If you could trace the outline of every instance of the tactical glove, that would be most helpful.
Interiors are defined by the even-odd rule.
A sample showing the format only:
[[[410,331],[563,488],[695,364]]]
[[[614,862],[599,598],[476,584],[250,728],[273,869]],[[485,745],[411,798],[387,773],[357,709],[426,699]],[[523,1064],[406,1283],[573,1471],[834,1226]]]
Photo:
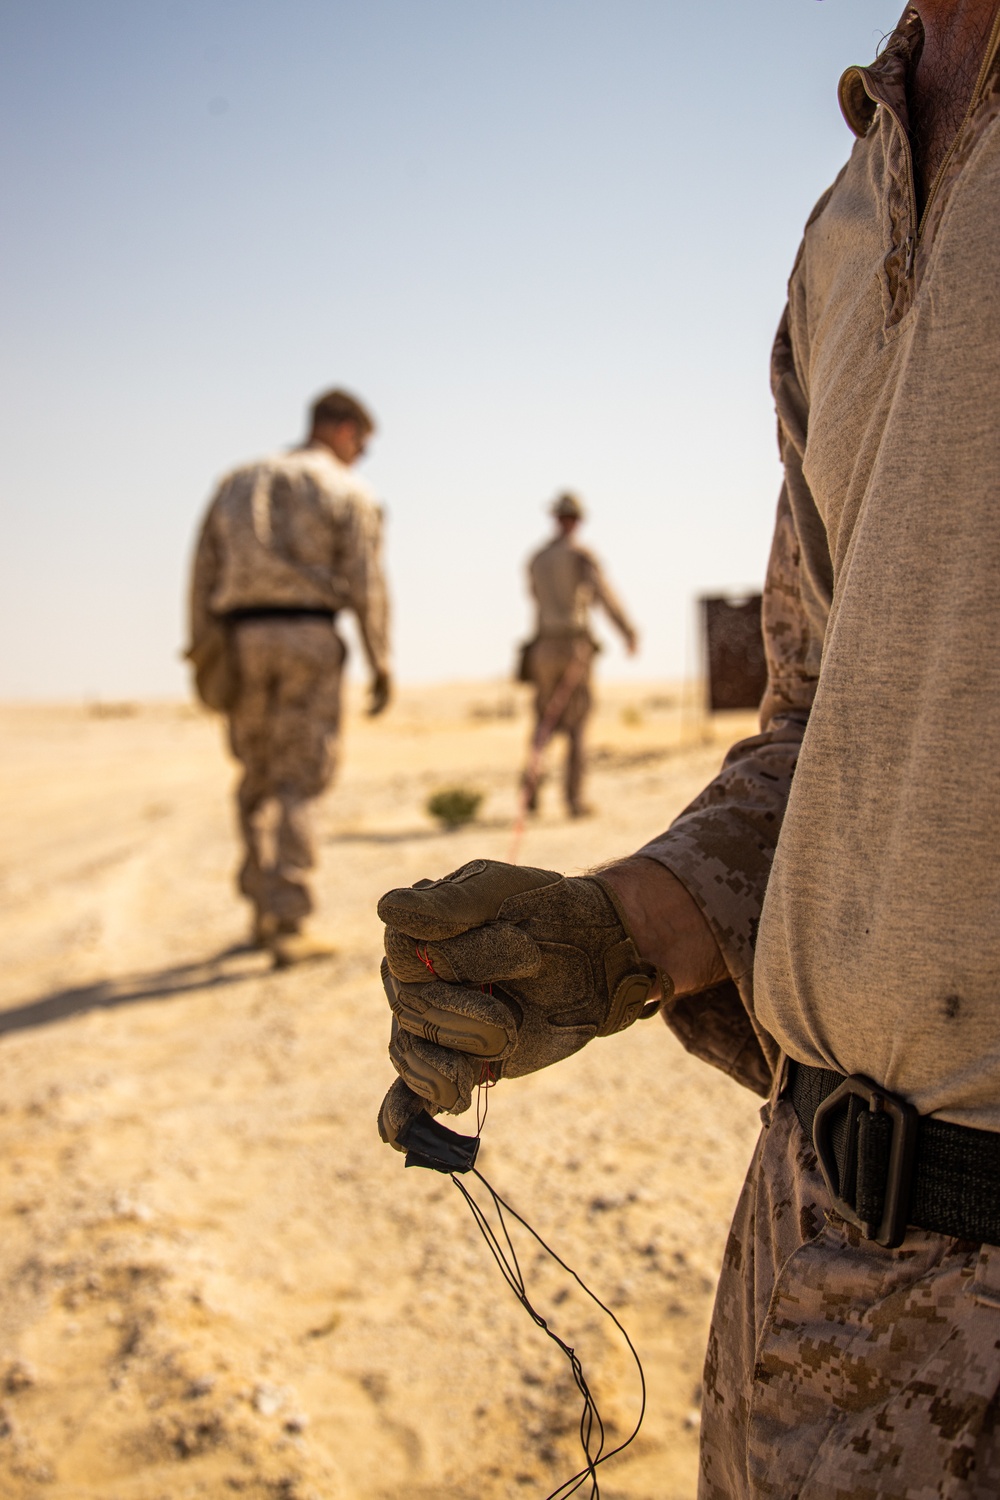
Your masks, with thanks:
[[[383,979],[394,1017],[390,1057],[401,1079],[386,1098],[379,1124],[384,1138],[395,1146],[398,1130],[421,1108],[458,1114],[468,1109],[479,1082],[529,1073],[569,1056],[594,1037],[613,1034],[659,1006],[649,998],[659,978],[666,998],[673,991],[670,980],[640,958],[613,893],[598,877],[569,878],[549,871],[477,859],[440,880],[391,891],[380,900],[377,912],[386,925]]]

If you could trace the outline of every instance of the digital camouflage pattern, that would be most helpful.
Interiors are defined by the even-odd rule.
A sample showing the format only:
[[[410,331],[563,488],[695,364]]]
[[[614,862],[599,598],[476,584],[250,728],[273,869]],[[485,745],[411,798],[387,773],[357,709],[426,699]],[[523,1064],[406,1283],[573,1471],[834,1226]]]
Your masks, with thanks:
[[[1000,20],[995,22],[977,92],[918,232],[907,129],[907,76],[923,36],[918,15],[909,9],[875,64],[844,75],[840,102],[858,138],[846,169],[815,207],[789,286],[789,305],[775,341],[772,376],[785,474],[763,604],[770,679],[758,734],[732,748],[718,777],[644,853],[674,870],[707,915],[733,982],[663,1007],[666,1021],[689,1049],[763,1094],[786,1052],[808,1063],[870,1075],[926,1112],[984,1129],[1000,1129],[996,1027],[996,818],[1000,773],[995,751],[1000,680],[992,617],[997,571],[996,474],[1000,465],[1000,258],[995,211],[1000,182]],[[764,1127],[727,1244],[705,1366],[700,1500],[986,1500],[1000,1494],[1000,1249],[912,1229],[895,1251],[864,1240],[832,1211],[812,1147],[782,1097],[764,1109]]]
[[[381,558],[382,517],[365,482],[320,443],[244,465],[222,479],[211,502],[197,544],[190,593],[191,656],[233,611],[268,609],[352,610],[373,675],[387,679],[389,660],[388,602]],[[335,767],[340,720],[341,674],[346,650],[329,619],[264,618],[236,620],[222,627],[227,632],[233,688],[226,701],[231,748],[245,771],[238,792],[239,822],[245,853],[238,884],[261,918],[273,919],[283,933],[296,931],[314,906],[307,873],[315,864],[312,803],[329,784]]]
[[[759,1089],[781,1046],[802,1060],[848,1072],[863,1068],[925,1111],[981,1128],[1000,1128],[994,1036],[995,950],[991,935],[1000,882],[991,821],[971,812],[1000,801],[1000,774],[991,715],[1000,697],[1000,665],[984,614],[1000,561],[993,544],[998,430],[992,419],[1000,380],[1000,271],[994,209],[1000,176],[1000,32],[995,25],[975,102],[940,179],[918,242],[913,214],[912,166],[906,132],[906,76],[923,37],[919,17],[909,9],[874,65],[845,73],[840,99],[857,139],[849,164],[813,210],[789,285],[789,303],[774,345],[772,377],[785,475],[764,595],[764,627],[770,677],[759,734],[732,748],[719,775],[667,831],[641,850],[676,873],[707,915],[734,984],[715,993],[704,1047],[686,1001],[664,1012],[685,1045]],[[940,924],[944,892],[952,915]]]
[[[320,620],[243,620],[232,628],[239,688],[229,716],[230,744],[244,771],[236,796],[245,855],[239,878],[240,890],[252,901],[259,915],[273,917],[285,931],[295,931],[314,906],[307,873],[315,864],[314,801],[330,783],[336,762],[344,646],[331,623]]]
[[[753,1002],[753,975],[757,934],[764,895],[805,730],[816,693],[833,585],[826,540],[814,518],[802,469],[807,423],[806,402],[797,379],[786,313],[779,327],[772,354],[772,388],[779,415],[779,434],[785,477],[779,499],[763,597],[762,619],[768,666],[768,686],[761,708],[761,733],[732,747],[717,778],[690,804],[668,830],[638,851],[663,863],[678,876],[706,914],[733,981],[702,996],[679,998],[663,1008],[663,1018],[686,1048],[764,1096],[768,1095],[781,1048],[757,1020]],[[811,531],[805,557],[801,532],[808,525]]]
[[[209,619],[240,610],[266,607],[330,609],[350,608],[356,615],[365,651],[374,674],[389,670],[388,601],[381,560],[382,514],[365,482],[321,444],[271,456],[235,470],[220,482],[208,510],[197,545],[190,598],[191,644],[197,646]]]
[[[715,1305],[705,1369],[699,1500],[994,1500],[1000,1491],[1000,1250],[911,1229],[900,1249],[888,1250],[868,1241],[833,1213],[813,1150],[787,1099],[763,1109],[764,1126],[731,1229]]]
[[[771,865],[818,678],[821,640],[802,603],[801,554],[787,496],[791,475],[781,494],[764,595],[763,614],[770,682],[762,709],[762,733],[732,747],[717,778],[689,805],[665,833],[638,851],[663,863],[679,877],[706,915],[730,973],[731,983],[695,997],[679,997],[662,1008],[663,1017],[685,1048],[764,1096],[768,1094],[780,1050],[773,1037],[758,1023],[753,1003],[753,976],[757,931]]]

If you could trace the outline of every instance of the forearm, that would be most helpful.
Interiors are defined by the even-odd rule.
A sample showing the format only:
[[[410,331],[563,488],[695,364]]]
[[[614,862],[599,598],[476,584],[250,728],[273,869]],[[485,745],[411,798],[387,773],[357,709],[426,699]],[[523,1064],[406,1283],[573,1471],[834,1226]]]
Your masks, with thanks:
[[[390,676],[390,662],[388,632],[383,621],[373,621],[371,615],[362,610],[356,610],[358,630],[365,656],[372,674],[373,678]]]
[[[603,609],[614,626],[627,644],[633,644],[637,638],[635,628],[618,598],[599,570],[594,579],[595,600]]]
[[[360,570],[349,595],[351,607],[355,615],[362,647],[373,677],[390,674],[390,625],[388,595],[381,569],[369,559],[364,569]]]
[[[390,615],[388,592],[376,542],[368,538],[359,560],[351,591],[351,601],[356,617],[363,649],[374,677],[388,676],[391,670]]]
[[[700,993],[728,979],[727,967],[705,916],[679,879],[657,861],[637,854],[598,871],[599,879],[612,889],[621,906],[629,932],[642,958],[670,976],[676,996]]]

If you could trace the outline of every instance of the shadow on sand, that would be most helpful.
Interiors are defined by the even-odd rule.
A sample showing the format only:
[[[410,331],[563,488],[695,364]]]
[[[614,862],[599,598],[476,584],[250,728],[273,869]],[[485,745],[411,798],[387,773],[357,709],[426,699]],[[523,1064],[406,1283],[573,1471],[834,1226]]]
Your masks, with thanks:
[[[0,1035],[44,1025],[95,1009],[106,1009],[147,1000],[164,999],[199,989],[216,988],[272,972],[269,963],[263,968],[263,956],[248,945],[234,945],[209,958],[178,965],[145,974],[132,975],[59,990],[11,1009],[0,1011]]]
[[[390,845],[399,843],[423,841],[439,837],[439,830],[432,828],[421,828],[416,830],[358,831],[348,831],[332,833],[324,837],[323,844],[330,845],[344,843]]]
[[[419,842],[447,837],[458,831],[510,830],[514,825],[510,818],[480,818],[455,828],[422,826],[416,829],[360,831],[348,830],[330,833],[324,837],[323,844],[351,843],[385,845],[409,842]]]

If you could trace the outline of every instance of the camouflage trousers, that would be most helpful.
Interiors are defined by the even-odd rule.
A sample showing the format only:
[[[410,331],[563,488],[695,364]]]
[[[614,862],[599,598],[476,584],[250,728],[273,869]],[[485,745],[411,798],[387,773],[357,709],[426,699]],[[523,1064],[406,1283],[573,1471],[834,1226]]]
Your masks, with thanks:
[[[535,728],[531,760],[524,776],[530,807],[535,806],[541,751],[548,738],[557,733],[565,735],[567,744],[564,778],[565,799],[571,811],[580,810],[585,762],[584,738],[586,723],[592,707],[591,671],[595,648],[589,637],[540,637],[530,646],[526,664],[527,675],[535,688]]]
[[[976,1500],[994,1500],[1000,1492],[1000,1249],[912,1229],[901,1247],[891,1251],[867,1241],[832,1212],[812,1147],[787,1099],[781,1099],[763,1110],[764,1126],[732,1226],[716,1301],[705,1368],[699,1500]]]
[[[335,771],[344,647],[332,624],[322,619],[244,619],[232,628],[239,690],[229,716],[230,744],[244,771],[236,796],[245,856],[239,876],[239,888],[253,903],[258,915],[274,917],[284,931],[294,931],[314,906],[306,872],[315,865],[313,818],[315,800],[329,784]]]

